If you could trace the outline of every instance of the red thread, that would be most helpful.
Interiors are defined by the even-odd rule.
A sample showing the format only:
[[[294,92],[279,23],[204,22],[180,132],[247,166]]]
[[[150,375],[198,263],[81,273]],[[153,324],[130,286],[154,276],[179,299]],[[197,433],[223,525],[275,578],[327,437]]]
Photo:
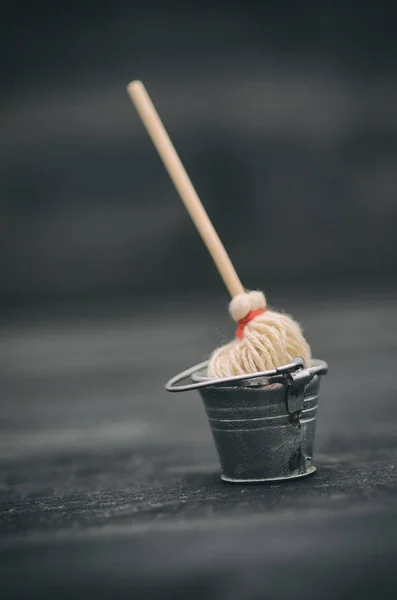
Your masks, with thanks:
[[[238,327],[236,330],[236,336],[238,339],[242,339],[245,326],[252,320],[266,311],[266,308],[262,308],[255,311],[251,311],[243,318],[238,321]]]

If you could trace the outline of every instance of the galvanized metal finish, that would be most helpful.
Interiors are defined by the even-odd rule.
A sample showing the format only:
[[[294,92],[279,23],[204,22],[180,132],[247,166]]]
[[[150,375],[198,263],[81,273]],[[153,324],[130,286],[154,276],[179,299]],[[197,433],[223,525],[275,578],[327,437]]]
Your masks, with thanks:
[[[203,400],[223,470],[222,479],[232,482],[241,483],[283,480],[306,476],[314,472],[315,468],[312,464],[317,409],[321,376],[327,372],[326,362],[314,360],[311,367],[306,368],[302,359],[298,358],[292,363],[279,368],[274,371],[234,378],[225,378],[221,382],[205,377],[206,362],[186,371],[169,382],[167,389],[175,391],[175,385],[181,378],[191,374],[194,383],[189,386],[181,386],[191,390],[196,384]]]

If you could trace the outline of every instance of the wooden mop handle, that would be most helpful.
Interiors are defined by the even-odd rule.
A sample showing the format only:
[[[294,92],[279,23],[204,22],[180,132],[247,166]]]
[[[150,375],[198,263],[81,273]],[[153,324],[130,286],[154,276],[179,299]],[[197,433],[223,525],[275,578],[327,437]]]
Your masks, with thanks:
[[[204,208],[190,180],[150,98],[142,82],[133,80],[127,87],[128,93],[136,108],[162,160],[182,200],[214,261],[221,276],[229,292],[232,297],[245,292],[231,261]]]

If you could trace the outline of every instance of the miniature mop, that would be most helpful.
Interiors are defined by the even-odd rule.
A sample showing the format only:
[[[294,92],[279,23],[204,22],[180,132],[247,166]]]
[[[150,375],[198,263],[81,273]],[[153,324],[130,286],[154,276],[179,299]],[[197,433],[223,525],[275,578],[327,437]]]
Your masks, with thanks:
[[[128,92],[181,198],[205,244],[232,298],[229,307],[230,314],[237,324],[236,339],[214,351],[208,364],[208,375],[214,378],[227,377],[270,370],[289,363],[298,356],[303,358],[306,366],[311,365],[311,354],[309,345],[304,338],[300,327],[289,315],[273,311],[268,308],[265,296],[261,291],[245,291],[231,261],[204,208],[189,178],[142,82],[133,80],[128,86]]]

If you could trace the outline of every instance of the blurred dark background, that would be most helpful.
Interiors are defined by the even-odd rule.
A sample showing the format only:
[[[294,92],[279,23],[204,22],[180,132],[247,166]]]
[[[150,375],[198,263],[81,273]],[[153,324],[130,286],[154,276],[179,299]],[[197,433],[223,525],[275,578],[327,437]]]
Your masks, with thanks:
[[[190,599],[337,598],[396,597],[397,386],[394,379],[397,354],[396,258],[397,252],[397,52],[395,6],[387,1],[217,2],[46,2],[6,3],[1,14],[0,179],[0,591],[7,598],[117,597]],[[323,382],[316,436],[316,476],[300,482],[265,486],[229,486],[219,481],[220,468],[203,407],[197,395],[167,395],[162,386],[173,374],[201,360],[234,332],[227,314],[227,294],[127,95],[127,82],[143,79],[246,288],[263,288],[272,304],[291,312],[303,325],[314,355],[329,362],[330,372]]]
[[[212,290],[224,294],[223,287],[124,89],[130,79],[141,78],[146,84],[187,169],[246,286],[270,289],[272,285],[317,287],[355,281],[370,288],[395,276],[397,241],[397,50],[393,2],[268,2],[264,3],[204,2],[82,2],[9,3],[2,18],[2,72],[0,160],[1,240],[1,297],[5,306],[31,306],[54,302],[125,298]]]

